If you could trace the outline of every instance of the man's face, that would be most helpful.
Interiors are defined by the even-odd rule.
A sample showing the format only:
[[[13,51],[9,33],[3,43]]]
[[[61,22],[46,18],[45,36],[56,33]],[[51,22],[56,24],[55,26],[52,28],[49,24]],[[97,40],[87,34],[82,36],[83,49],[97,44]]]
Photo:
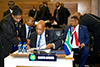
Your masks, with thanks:
[[[50,20],[49,19],[50,23],[52,23],[54,22],[54,19]]]
[[[78,20],[77,20],[73,18],[71,19],[70,20],[70,25],[74,27],[76,27],[78,24]]]
[[[38,35],[40,35],[44,32],[45,28],[45,26],[44,26],[40,24],[36,26],[36,31]]]
[[[56,8],[58,8],[60,6],[57,2],[56,4]]]
[[[27,25],[29,26],[33,26],[34,22],[34,20],[35,19],[31,18],[27,21]]]
[[[22,15],[15,15],[15,17],[12,13],[12,16],[14,20],[14,21],[18,22],[22,19]]]
[[[15,5],[9,5],[9,9],[11,9],[12,10],[14,6]]]
[[[13,9],[14,5],[14,2],[9,2],[9,5],[8,5],[10,9]]]

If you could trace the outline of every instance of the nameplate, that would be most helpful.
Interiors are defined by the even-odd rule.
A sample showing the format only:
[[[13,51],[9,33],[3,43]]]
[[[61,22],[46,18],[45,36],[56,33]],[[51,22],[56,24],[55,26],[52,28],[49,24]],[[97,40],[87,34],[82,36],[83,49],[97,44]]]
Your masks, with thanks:
[[[55,55],[51,55],[45,54],[41,55],[43,54],[29,54],[29,60],[32,61],[56,61],[57,60],[57,56]]]

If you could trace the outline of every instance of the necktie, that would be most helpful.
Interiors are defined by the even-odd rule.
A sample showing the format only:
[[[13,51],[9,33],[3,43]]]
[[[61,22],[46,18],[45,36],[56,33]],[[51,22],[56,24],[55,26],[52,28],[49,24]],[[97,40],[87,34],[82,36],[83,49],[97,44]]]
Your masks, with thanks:
[[[78,38],[76,30],[74,33],[75,38],[76,46],[79,46]],[[75,30],[75,28],[73,29]]]
[[[28,27],[29,31],[28,29],[28,38],[30,38],[31,27]]]
[[[40,47],[41,35],[40,36],[40,37],[38,41],[38,47]]]
[[[59,9],[57,7],[56,16],[56,20],[59,21],[58,11]]]

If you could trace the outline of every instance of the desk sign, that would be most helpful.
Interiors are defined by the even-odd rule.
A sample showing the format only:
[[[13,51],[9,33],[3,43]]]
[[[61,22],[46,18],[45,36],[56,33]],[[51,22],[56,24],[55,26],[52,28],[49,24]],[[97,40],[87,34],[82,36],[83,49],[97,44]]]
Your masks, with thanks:
[[[29,60],[32,61],[56,61],[57,60],[57,56],[55,55],[42,54],[29,54]]]

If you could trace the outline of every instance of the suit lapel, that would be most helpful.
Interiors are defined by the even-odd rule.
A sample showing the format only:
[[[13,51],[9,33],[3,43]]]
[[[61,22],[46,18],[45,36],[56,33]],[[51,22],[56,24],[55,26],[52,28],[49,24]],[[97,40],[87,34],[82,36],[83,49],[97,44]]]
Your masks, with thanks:
[[[24,32],[26,38],[26,25],[24,23]]]
[[[79,34],[78,32],[79,36],[78,39],[79,37],[79,43],[80,41],[80,35],[81,29],[82,29],[80,25],[79,26]]]
[[[35,40],[34,38],[35,42],[34,40],[35,44],[35,48],[37,44],[37,32],[36,35],[34,36]]]

